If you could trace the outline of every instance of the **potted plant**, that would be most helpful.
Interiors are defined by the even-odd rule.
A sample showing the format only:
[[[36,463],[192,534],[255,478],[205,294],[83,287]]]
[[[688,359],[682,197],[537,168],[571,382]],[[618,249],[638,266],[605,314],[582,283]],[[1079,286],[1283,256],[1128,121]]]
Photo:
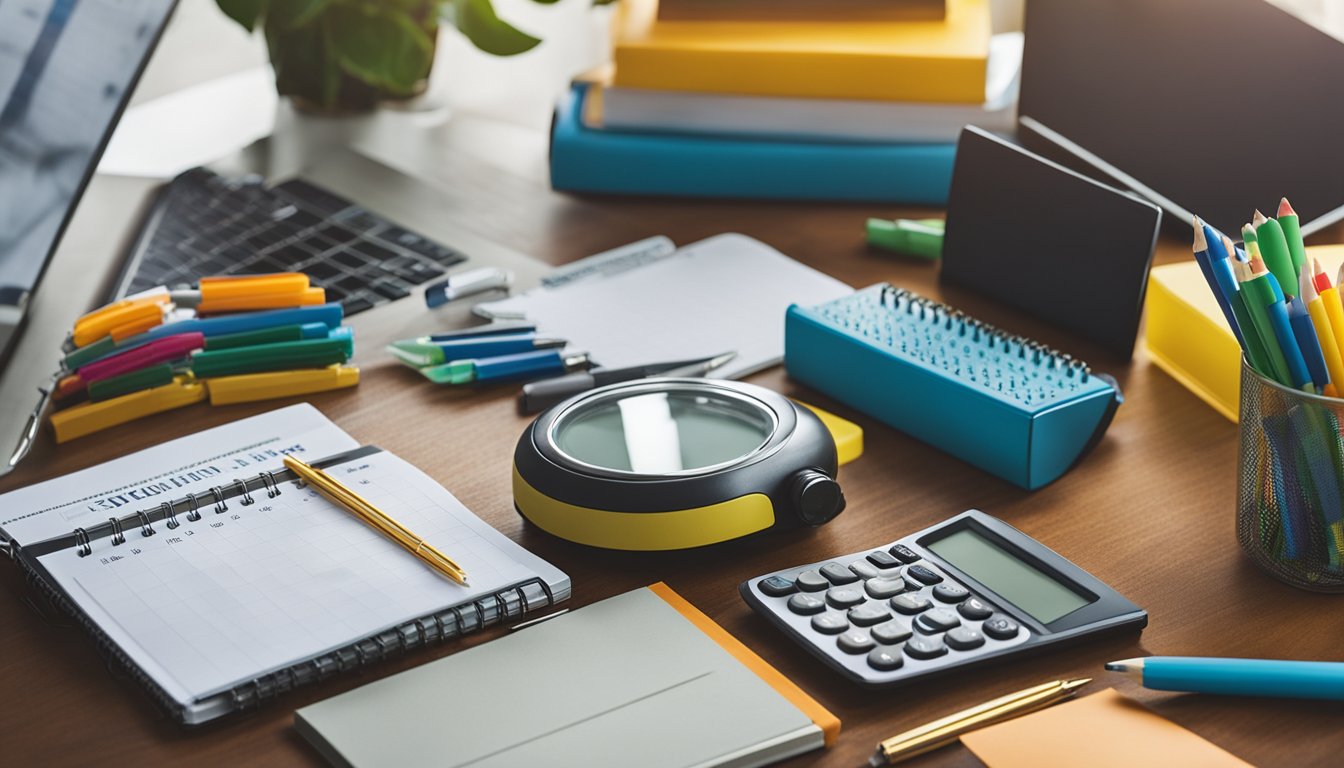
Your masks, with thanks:
[[[499,19],[490,0],[216,0],[222,11],[249,31],[263,28],[280,95],[289,96],[300,110],[330,114],[348,114],[372,111],[380,100],[409,98],[423,92],[433,63],[440,16],[452,22],[479,49],[498,56],[517,55],[533,48],[542,41]],[[605,5],[615,0],[593,0],[593,5]],[[559,0],[532,0],[540,4],[553,4]]]

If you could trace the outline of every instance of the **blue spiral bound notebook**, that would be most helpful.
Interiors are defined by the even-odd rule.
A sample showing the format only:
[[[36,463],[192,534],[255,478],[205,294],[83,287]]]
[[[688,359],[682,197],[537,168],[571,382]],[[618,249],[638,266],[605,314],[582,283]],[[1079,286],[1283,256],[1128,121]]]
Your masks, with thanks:
[[[1111,377],[1094,373],[1083,363],[1025,337],[1013,335],[910,291],[888,285],[876,285],[840,299],[809,308],[792,305],[786,313],[785,364],[790,377],[1025,489],[1036,489],[1054,481],[1074,465],[1102,436],[1123,396]]]

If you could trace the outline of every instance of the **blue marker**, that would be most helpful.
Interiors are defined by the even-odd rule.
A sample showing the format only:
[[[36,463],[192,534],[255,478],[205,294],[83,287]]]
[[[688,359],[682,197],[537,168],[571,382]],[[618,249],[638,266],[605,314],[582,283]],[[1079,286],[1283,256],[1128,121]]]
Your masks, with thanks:
[[[1344,700],[1344,662],[1262,660],[1257,659],[1185,657],[1148,657],[1111,662],[1104,665],[1108,671],[1119,672],[1138,679],[1146,689],[1246,696]]]
[[[458,360],[441,365],[419,368],[420,373],[436,383],[451,384],[485,383],[499,381],[512,381],[547,378],[566,374],[587,366],[589,362],[587,353],[567,353],[560,348],[487,358]]]

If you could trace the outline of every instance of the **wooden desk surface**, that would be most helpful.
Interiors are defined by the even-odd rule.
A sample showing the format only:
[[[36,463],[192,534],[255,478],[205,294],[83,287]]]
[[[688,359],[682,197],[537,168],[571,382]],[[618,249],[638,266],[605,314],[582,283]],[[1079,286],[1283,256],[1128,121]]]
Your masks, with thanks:
[[[832,408],[866,428],[866,454],[840,472],[849,509],[826,527],[692,552],[635,554],[594,551],[559,541],[524,525],[511,506],[509,480],[511,451],[527,420],[513,412],[514,387],[473,391],[432,387],[379,351],[409,323],[433,322],[415,300],[401,302],[394,311],[354,318],[364,379],[356,390],[317,396],[312,402],[356,438],[389,448],[442,482],[481,517],[573,576],[572,608],[663,579],[841,717],[844,731],[834,749],[798,758],[789,765],[854,766],[864,762],[880,738],[992,697],[1057,677],[1096,676],[1095,690],[1111,684],[1253,764],[1298,766],[1336,764],[1344,752],[1343,704],[1149,693],[1101,671],[1103,661],[1147,654],[1208,655],[1344,660],[1344,598],[1292,590],[1261,573],[1239,552],[1234,535],[1236,429],[1137,352],[1132,362],[1112,359],[1051,329],[1004,314],[968,296],[940,293],[935,266],[866,250],[861,238],[864,217],[926,214],[886,207],[578,198],[552,193],[541,184],[450,152],[443,159],[458,180],[444,217],[555,264],[641,237],[664,232],[682,244],[729,229],[752,235],[857,287],[888,279],[1055,344],[1120,378],[1127,399],[1102,443],[1081,465],[1049,487],[1029,494],[791,383],[776,369],[753,380]],[[887,542],[973,506],[999,516],[1086,568],[1151,613],[1148,630],[886,692],[861,691],[830,672],[749,610],[735,592],[739,581],[761,573]],[[44,620],[14,567],[0,566],[0,666],[3,751],[9,764],[124,764],[190,760],[194,765],[317,765],[320,759],[290,727],[293,709],[386,675],[492,639],[499,629],[368,668],[294,693],[262,709],[187,732],[162,716],[131,682],[107,670],[88,638],[59,619]],[[244,406],[187,408],[56,449],[46,436],[23,468],[0,485],[5,490],[69,472],[168,439],[287,404],[282,401]],[[978,765],[968,751],[955,745],[909,765]],[[1164,238],[1158,261],[1183,257],[1186,244]]]

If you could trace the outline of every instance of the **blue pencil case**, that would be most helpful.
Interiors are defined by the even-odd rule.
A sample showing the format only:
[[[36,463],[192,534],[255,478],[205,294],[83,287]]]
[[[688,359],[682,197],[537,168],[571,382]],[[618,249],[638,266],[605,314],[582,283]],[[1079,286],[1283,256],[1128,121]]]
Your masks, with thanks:
[[[888,285],[875,285],[846,297],[814,307],[791,306],[786,313],[785,364],[791,378],[1025,489],[1038,489],[1063,475],[1101,438],[1123,398],[1114,378],[1091,372],[1086,365],[1030,339],[1008,333],[910,291]]]

